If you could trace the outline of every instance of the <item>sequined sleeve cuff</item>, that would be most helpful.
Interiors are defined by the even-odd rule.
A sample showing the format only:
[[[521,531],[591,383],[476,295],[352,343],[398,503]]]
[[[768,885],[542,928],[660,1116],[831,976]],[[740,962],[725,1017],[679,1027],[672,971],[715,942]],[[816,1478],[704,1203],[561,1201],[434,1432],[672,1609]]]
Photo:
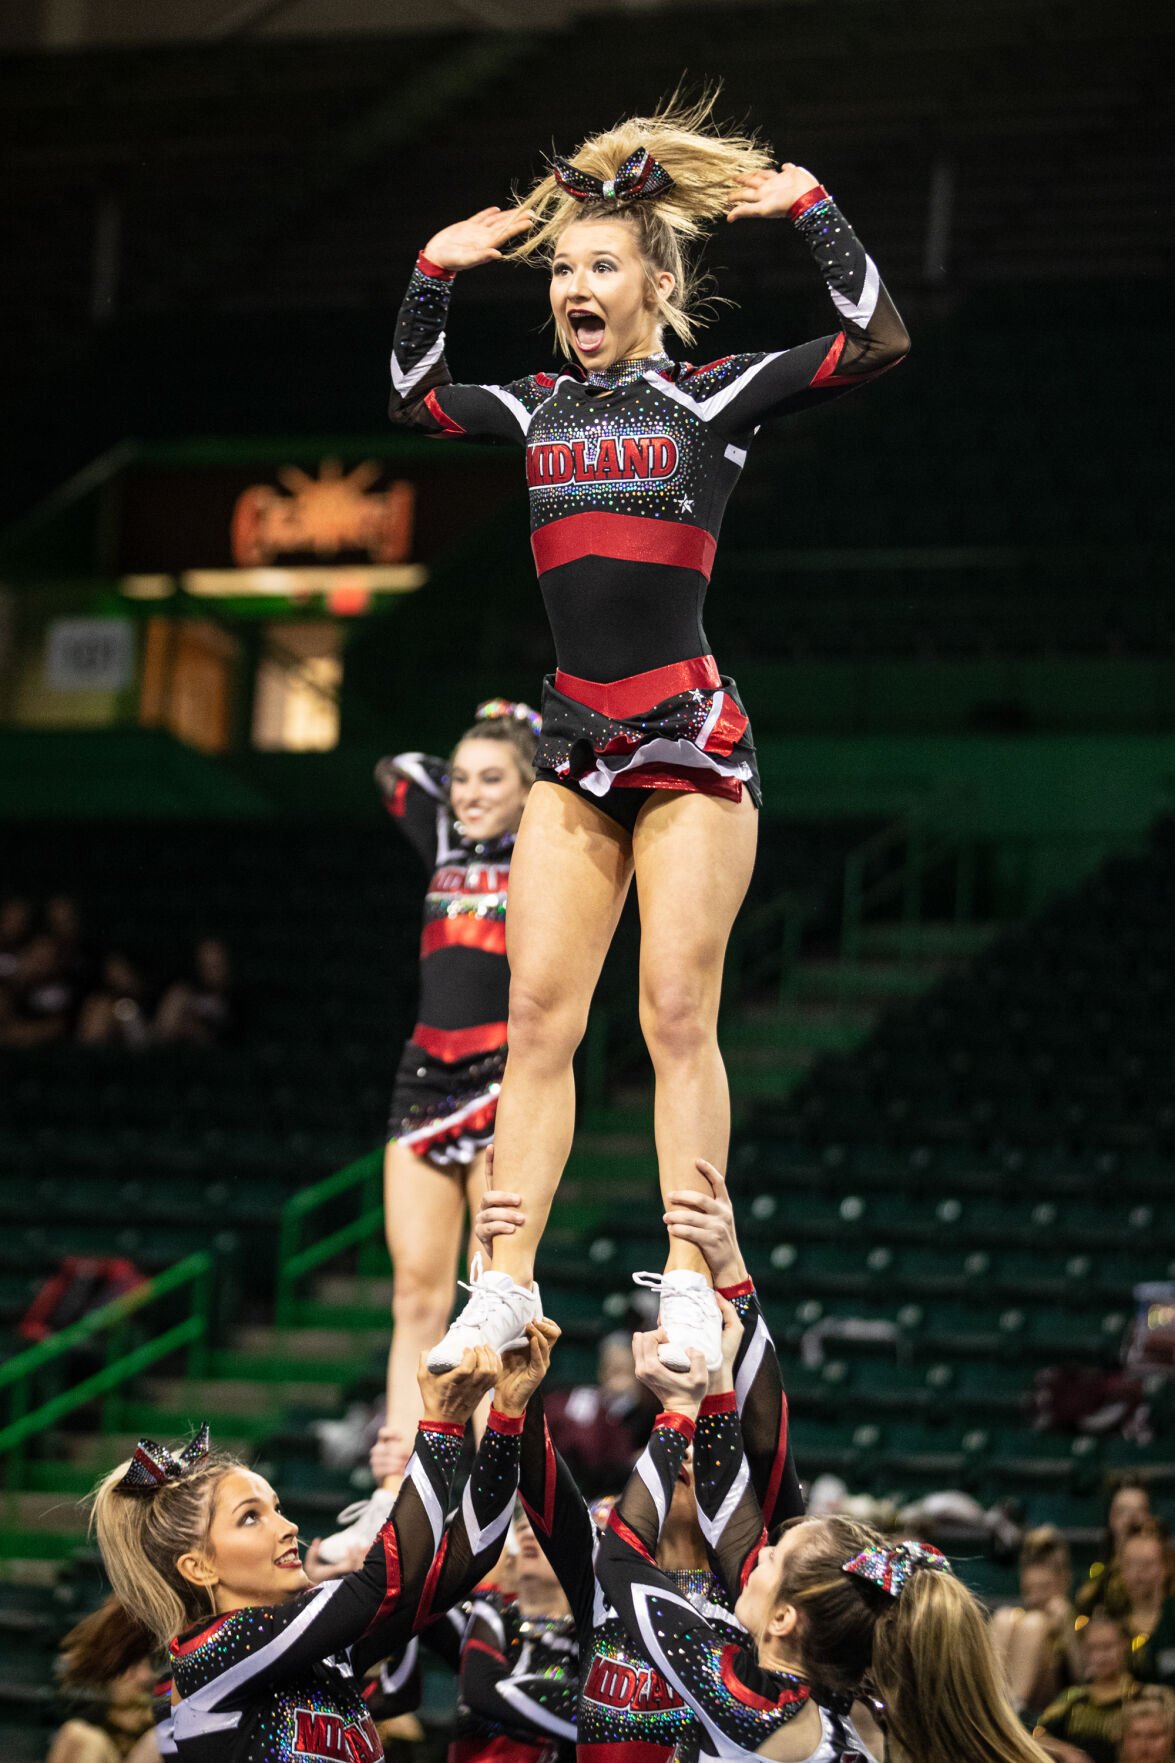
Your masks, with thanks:
[[[448,281],[455,280],[456,271],[438,265],[433,262],[421,251],[417,255],[416,267],[423,274],[431,278]]]
[[[823,185],[817,184],[814,188],[801,195],[787,212],[786,218],[793,223],[798,223],[810,209],[822,203],[831,201],[830,194]]]

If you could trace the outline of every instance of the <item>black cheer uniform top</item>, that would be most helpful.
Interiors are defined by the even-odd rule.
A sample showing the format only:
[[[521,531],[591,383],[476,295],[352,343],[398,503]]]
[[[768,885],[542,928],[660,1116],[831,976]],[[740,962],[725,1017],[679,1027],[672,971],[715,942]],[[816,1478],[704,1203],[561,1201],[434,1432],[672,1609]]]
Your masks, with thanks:
[[[509,987],[505,917],[514,833],[486,842],[473,842],[460,833],[449,805],[447,767],[441,760],[416,752],[381,760],[375,773],[387,810],[430,873],[420,945],[418,1018],[398,1068],[388,1135],[441,1167],[467,1163],[492,1137],[497,1098],[505,1063]]]
[[[839,331],[789,349],[734,354],[698,367],[660,355],[591,372],[572,364],[498,385],[454,385],[445,358],[445,328],[454,275],[419,258],[398,316],[391,365],[391,419],[434,436],[498,439],[524,447],[534,558],[556,648],[558,671],[547,683],[538,767],[602,798],[612,787],[665,787],[736,796],[745,782],[758,793],[746,716],[733,684],[718,673],[701,621],[723,513],[761,422],[841,395],[899,361],[909,341],[874,264],[827,193],[819,187],[796,202],[791,215],[816,260],[840,319]]]
[[[362,1693],[364,1674],[447,1607],[465,1597],[497,1558],[512,1512],[517,1483],[519,1422],[492,1414],[460,1507],[446,1529],[444,1516],[465,1430],[458,1425],[423,1423],[398,1501],[358,1572],[324,1583],[281,1605],[245,1607],[194,1627],[171,1643],[170,1656],[178,1702],[171,1728],[180,1763],[296,1763],[303,1759],[337,1759],[339,1763],[379,1763],[384,1751]]]

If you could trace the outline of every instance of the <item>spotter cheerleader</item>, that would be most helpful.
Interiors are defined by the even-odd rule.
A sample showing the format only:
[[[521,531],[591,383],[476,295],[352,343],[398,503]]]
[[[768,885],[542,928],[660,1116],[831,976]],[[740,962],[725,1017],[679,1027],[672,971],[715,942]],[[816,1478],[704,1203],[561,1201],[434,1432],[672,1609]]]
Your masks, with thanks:
[[[467,1196],[479,1195],[506,1057],[505,1039],[509,981],[505,944],[507,890],[515,839],[531,784],[539,719],[528,706],[497,699],[483,703],[448,761],[414,752],[380,760],[375,776],[387,810],[430,874],[421,940],[418,1020],[403,1051],[395,1079],[384,1164],[385,1229],[393,1270],[393,1331],[387,1368],[386,1417],[379,1444],[380,1482],[373,1495],[340,1513],[341,1530],[323,1540],[319,1555],[330,1564],[345,1562],[354,1549],[366,1549],[388,1513],[411,1449],[416,1403],[415,1370],[420,1353],[435,1344],[452,1308]]]
[[[802,1520],[784,1528],[768,1543],[743,1454],[730,1377],[737,1323],[728,1311],[721,1373],[708,1381],[701,1353],[694,1353],[690,1374],[670,1372],[658,1358],[659,1334],[638,1335],[634,1342],[638,1374],[664,1404],[648,1448],[634,1471],[597,1552],[599,1579],[635,1644],[683,1700],[693,1716],[677,1750],[684,1763],[734,1763],[741,1757],[768,1756],[776,1763],[868,1763],[882,1755],[897,1763],[1043,1763],[1044,1754],[1022,1729],[1010,1705],[980,1607],[937,1550],[917,1542],[888,1543],[874,1530],[846,1519]],[[744,1634],[735,1642],[683,1600],[654,1561],[657,1539],[682,1462],[693,1443],[699,1509],[716,1570],[730,1591]]]
[[[827,191],[802,167],[775,164],[760,143],[713,125],[711,98],[628,121],[583,143],[570,160],[556,157],[521,209],[488,208],[433,235],[420,255],[398,318],[392,360],[391,419],[440,438],[492,437],[524,448],[534,555],[559,667],[545,682],[537,774],[518,841],[511,900],[509,1050],[496,1131],[499,1181],[526,1196],[528,1218],[432,1357],[434,1368],[450,1363],[471,1340],[507,1341],[540,1309],[533,1260],[570,1146],[573,1124],[572,1055],[584,1031],[592,992],[634,873],[641,905],[640,1012],[656,1078],[655,1127],[662,1191],[695,1186],[694,1157],[726,1163],[730,1105],[716,1029],[725,945],[753,867],[760,789],[749,722],[734,682],[720,674],[701,622],[723,512],[761,423],[841,396],[899,361],[909,341],[875,267]],[[813,341],[690,365],[665,353],[667,332],[688,346],[702,318],[692,248],[718,219],[790,221],[827,285],[839,328]],[[499,385],[454,385],[445,359],[445,326],[456,274],[497,259],[524,232],[512,252],[549,265],[551,310],[565,365]],[[700,1256],[672,1240],[661,1298],[667,1357],[681,1369],[694,1343],[716,1364],[720,1327]]]
[[[93,1505],[99,1548],[118,1603],[91,1646],[111,1665],[166,1640],[174,1679],[172,1737],[180,1763],[289,1763],[311,1755],[374,1763],[384,1752],[361,1691],[365,1673],[387,1655],[401,1649],[412,1632],[464,1597],[496,1558],[514,1505],[522,1415],[549,1361],[550,1332],[531,1327],[526,1350],[501,1360],[490,1349],[476,1349],[448,1376],[420,1375],[424,1414],[401,1493],[359,1570],[312,1587],[300,1561],[296,1529],[264,1478],[233,1457],[210,1450],[205,1427],[177,1457],[147,1440],[99,1485]],[[497,1397],[460,1506],[446,1529],[444,1518],[467,1421],[491,1385]]]

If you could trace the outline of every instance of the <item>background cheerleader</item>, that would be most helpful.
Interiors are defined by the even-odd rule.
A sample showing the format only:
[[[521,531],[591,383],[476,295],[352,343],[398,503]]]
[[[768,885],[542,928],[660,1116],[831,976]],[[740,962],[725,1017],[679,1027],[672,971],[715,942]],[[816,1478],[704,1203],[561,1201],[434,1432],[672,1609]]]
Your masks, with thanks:
[[[640,1013],[656,1077],[655,1128],[662,1191],[699,1186],[694,1158],[725,1166],[730,1104],[716,1030],[725,946],[753,867],[760,790],[749,723],[734,683],[720,674],[700,620],[724,508],[762,421],[841,394],[893,364],[905,353],[908,337],[865,251],[817,178],[794,164],[776,170],[765,146],[711,122],[713,98],[627,121],[589,140],[534,187],[524,209],[488,208],[433,235],[420,256],[398,319],[392,362],[391,418],[437,436],[491,436],[525,445],[534,553],[559,665],[545,683],[537,778],[521,831],[512,891],[509,1053],[497,1131],[499,1182],[526,1196],[527,1219],[432,1358],[448,1365],[470,1341],[509,1339],[541,1306],[532,1287],[535,1251],[570,1148],[574,1109],[572,1059],[632,875],[641,904]],[[671,361],[663,349],[667,331],[689,344],[702,317],[690,246],[721,218],[791,219],[814,255],[842,322],[839,332],[788,350],[728,356],[699,369]],[[501,257],[512,237],[528,232],[515,253],[548,261],[555,334],[571,365],[497,386],[453,385],[445,360],[445,322],[455,274]],[[671,1240],[662,1297],[666,1355],[680,1368],[695,1342],[717,1363],[719,1327],[702,1260],[689,1243]]]
[[[505,933],[507,894],[515,838],[533,778],[538,717],[528,706],[494,698],[482,704],[448,762],[415,751],[380,760],[375,776],[389,813],[430,873],[421,940],[418,1019],[397,1068],[384,1163],[385,1228],[393,1272],[393,1331],[388,1358],[385,1420],[373,1457],[380,1486],[339,1515],[344,1528],[323,1540],[318,1553],[327,1563],[342,1563],[354,1549],[366,1549],[388,1513],[411,1449],[416,1410],[415,1370],[420,1353],[434,1344],[452,1309],[468,1197],[481,1193],[485,1149],[492,1142],[498,1094],[504,1069],[508,986]]]

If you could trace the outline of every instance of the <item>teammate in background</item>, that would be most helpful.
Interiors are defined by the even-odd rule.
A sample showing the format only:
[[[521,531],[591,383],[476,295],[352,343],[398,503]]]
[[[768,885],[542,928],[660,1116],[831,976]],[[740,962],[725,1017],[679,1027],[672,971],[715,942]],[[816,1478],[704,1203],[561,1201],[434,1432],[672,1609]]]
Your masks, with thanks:
[[[694,1159],[726,1163],[730,1100],[716,1032],[725,946],[753,868],[760,786],[748,719],[733,681],[719,674],[700,617],[724,508],[761,423],[839,396],[896,363],[909,339],[872,263],[827,191],[801,166],[776,166],[759,141],[713,124],[713,95],[623,123],[557,158],[520,209],[487,208],[434,234],[419,257],[395,327],[390,417],[433,436],[502,439],[525,447],[534,553],[559,665],[545,683],[536,776],[520,836],[511,897],[509,1055],[496,1131],[499,1184],[525,1196],[527,1217],[431,1358],[435,1368],[451,1363],[471,1341],[504,1342],[541,1309],[533,1283],[535,1253],[570,1149],[574,1110],[572,1062],[604,957],[634,873],[641,908],[640,1013],[656,1077],[655,1127],[662,1192],[699,1186]],[[734,355],[694,368],[664,353],[668,331],[688,346],[704,316],[692,248],[720,218],[790,220],[811,251],[835,306],[840,329],[794,348]],[[445,320],[456,274],[497,259],[525,232],[513,255],[541,257],[550,267],[550,306],[566,365],[495,386],[453,384],[445,358]],[[717,1364],[720,1325],[701,1256],[673,1238],[660,1294],[666,1362],[685,1367],[694,1344]]]
[[[385,1230],[393,1269],[393,1330],[388,1360],[385,1421],[372,1457],[378,1480],[374,1493],[340,1513],[341,1529],[320,1543],[319,1558],[333,1565],[368,1547],[391,1507],[413,1444],[417,1360],[439,1337],[452,1309],[468,1199],[481,1194],[485,1148],[492,1142],[498,1095],[506,1058],[505,1038],[509,983],[505,935],[507,895],[515,839],[533,777],[538,717],[528,706],[497,699],[482,704],[448,762],[416,752],[380,760],[375,775],[388,811],[430,873],[421,940],[418,1018],[396,1072],[384,1165]]]
[[[89,1642],[110,1673],[148,1647],[167,1641],[174,1679],[174,1722],[169,1736],[182,1763],[285,1763],[306,1755],[344,1755],[372,1763],[384,1753],[360,1689],[365,1670],[402,1646],[412,1632],[467,1595],[496,1557],[513,1508],[521,1427],[527,1401],[545,1372],[556,1330],[547,1323],[529,1328],[526,1349],[501,1359],[487,1347],[471,1351],[455,1371],[440,1378],[421,1368],[422,1418],[413,1457],[395,1506],[359,1571],[310,1587],[299,1553],[296,1529],[265,1479],[233,1457],[211,1451],[205,1426],[177,1456],[144,1439],[130,1461],[107,1475],[94,1496],[94,1517],[102,1559],[117,1601]],[[444,1516],[467,1421],[491,1385],[497,1396],[461,1507],[446,1529]]]

